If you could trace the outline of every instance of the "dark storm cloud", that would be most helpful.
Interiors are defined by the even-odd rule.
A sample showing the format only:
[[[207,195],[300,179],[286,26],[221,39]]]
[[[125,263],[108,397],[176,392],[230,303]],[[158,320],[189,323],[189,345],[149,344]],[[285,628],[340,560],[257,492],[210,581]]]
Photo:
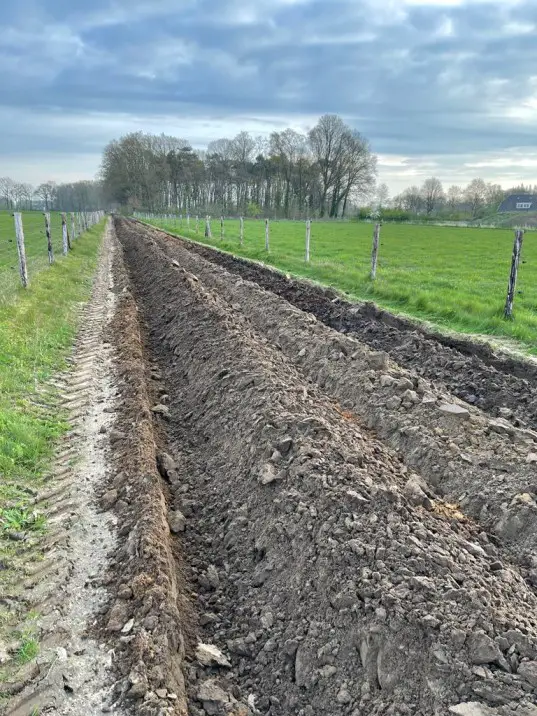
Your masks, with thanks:
[[[0,66],[3,90],[0,94],[0,157],[29,154],[45,147],[48,152],[97,155],[101,144],[125,130],[177,126],[177,132],[200,142],[212,139],[221,119],[223,134],[240,130],[244,118],[261,133],[281,124],[283,117],[296,126],[308,127],[322,112],[340,113],[371,140],[375,152],[409,157],[467,155],[500,152],[510,147],[535,147],[537,39],[537,6],[530,0],[481,1],[369,0],[232,0],[97,0],[90,5],[84,0],[9,0],[4,12],[4,26],[0,38]],[[213,123],[204,137],[204,121]]]

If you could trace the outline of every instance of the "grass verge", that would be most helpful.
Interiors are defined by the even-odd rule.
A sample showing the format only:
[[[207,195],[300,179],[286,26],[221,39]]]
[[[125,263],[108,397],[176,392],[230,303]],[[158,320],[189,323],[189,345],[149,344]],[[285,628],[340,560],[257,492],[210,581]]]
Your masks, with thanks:
[[[72,348],[76,331],[80,306],[89,298],[104,226],[104,220],[87,232],[73,244],[73,249],[67,257],[58,256],[55,264],[35,273],[27,290],[15,286],[0,304],[0,593],[3,597],[0,603],[0,684],[11,679],[16,668],[32,661],[39,651],[39,632],[35,625],[35,615],[28,611],[28,598],[23,589],[24,576],[30,564],[42,558],[44,536],[47,530],[46,518],[32,507],[52,458],[56,442],[67,430],[69,426],[59,407],[58,396],[48,380],[67,366],[65,360]]]

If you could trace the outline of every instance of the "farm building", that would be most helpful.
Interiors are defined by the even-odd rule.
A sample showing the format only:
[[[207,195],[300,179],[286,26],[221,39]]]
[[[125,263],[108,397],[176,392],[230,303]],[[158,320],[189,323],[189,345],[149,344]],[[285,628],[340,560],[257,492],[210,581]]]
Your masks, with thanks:
[[[505,198],[502,202],[498,210],[500,213],[532,211],[537,211],[537,195],[533,194],[512,194]]]

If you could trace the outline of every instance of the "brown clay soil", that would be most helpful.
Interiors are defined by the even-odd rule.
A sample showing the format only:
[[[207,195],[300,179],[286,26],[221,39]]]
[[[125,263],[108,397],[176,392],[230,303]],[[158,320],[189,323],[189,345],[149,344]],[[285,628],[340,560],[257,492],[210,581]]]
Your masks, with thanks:
[[[134,713],[149,714],[312,716],[316,715],[537,716],[537,517],[535,468],[537,455],[533,399],[512,401],[513,391],[534,395],[535,378],[530,368],[489,355],[484,348],[454,347],[369,309],[358,309],[325,291],[184,242],[120,218],[115,225],[127,268],[114,327],[114,341],[120,346],[121,408],[114,434],[114,468],[105,502],[118,514],[120,543],[109,579],[116,600],[103,621],[109,637],[118,633],[115,664],[120,673],[113,697]],[[472,377],[451,363],[451,354],[473,366]],[[459,400],[471,381],[475,406]]]

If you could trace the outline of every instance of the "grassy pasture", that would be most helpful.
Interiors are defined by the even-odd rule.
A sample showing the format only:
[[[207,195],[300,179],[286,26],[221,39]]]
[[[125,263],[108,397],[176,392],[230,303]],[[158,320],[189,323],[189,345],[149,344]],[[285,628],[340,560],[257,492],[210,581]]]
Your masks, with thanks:
[[[270,228],[270,254],[264,250],[264,221],[245,220],[243,248],[239,247],[239,221],[225,221],[225,239],[220,241],[220,220],[212,220],[212,241],[204,238],[204,221],[200,220],[199,235],[195,231],[195,220],[191,219],[189,231],[184,220],[156,220],[156,224],[168,230],[247,258],[260,260],[283,270],[333,286],[357,300],[371,300],[393,312],[402,312],[445,328],[473,334],[487,334],[518,341],[524,350],[537,354],[537,233],[529,232],[525,235],[514,310],[514,321],[504,321],[503,314],[509,276],[514,235],[512,230],[386,224],[382,226],[377,279],[374,283],[369,279],[373,225],[353,222],[345,223],[311,222],[311,264],[305,264],[305,224],[300,222],[272,222]]]

